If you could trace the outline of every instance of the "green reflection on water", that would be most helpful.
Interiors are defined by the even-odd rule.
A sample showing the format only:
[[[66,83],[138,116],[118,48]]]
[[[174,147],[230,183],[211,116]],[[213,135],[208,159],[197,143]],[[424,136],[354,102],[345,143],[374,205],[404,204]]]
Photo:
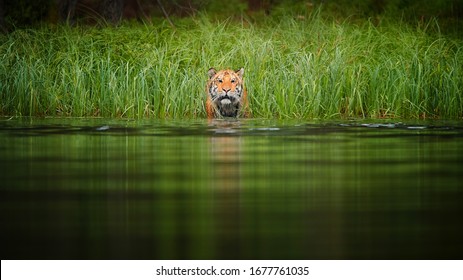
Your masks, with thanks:
[[[463,177],[462,171],[463,129],[456,124],[388,124],[347,122],[315,123],[279,122],[268,120],[170,122],[109,120],[17,119],[2,121],[0,126],[1,206],[2,239],[6,244],[1,254],[1,258],[40,259],[46,258],[85,259],[300,259],[304,258],[327,259],[422,259],[461,258],[463,248],[459,239],[463,232],[463,226],[458,217],[462,209],[463,190],[459,185]]]

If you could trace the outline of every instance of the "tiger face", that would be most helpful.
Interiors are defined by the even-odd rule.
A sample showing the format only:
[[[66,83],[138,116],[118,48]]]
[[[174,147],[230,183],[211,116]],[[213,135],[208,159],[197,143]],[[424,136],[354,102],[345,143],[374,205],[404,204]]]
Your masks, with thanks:
[[[228,69],[222,70],[217,72],[213,67],[208,72],[209,79],[207,83],[207,98],[206,107],[209,118],[221,116],[224,117],[237,117],[242,107],[247,106],[246,92],[243,83],[243,79],[244,69],[242,68],[236,71]]]

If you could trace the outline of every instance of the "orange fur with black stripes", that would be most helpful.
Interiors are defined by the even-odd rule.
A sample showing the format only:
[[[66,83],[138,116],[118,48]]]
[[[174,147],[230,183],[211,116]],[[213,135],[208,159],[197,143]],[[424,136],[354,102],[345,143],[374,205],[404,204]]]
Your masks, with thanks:
[[[207,115],[209,119],[216,117],[241,117],[239,116],[248,117],[249,115],[249,108],[246,89],[245,90],[243,79],[244,69],[242,68],[236,71],[228,69],[217,71],[212,67],[208,72],[209,79],[207,83],[206,90],[207,95],[206,106]]]

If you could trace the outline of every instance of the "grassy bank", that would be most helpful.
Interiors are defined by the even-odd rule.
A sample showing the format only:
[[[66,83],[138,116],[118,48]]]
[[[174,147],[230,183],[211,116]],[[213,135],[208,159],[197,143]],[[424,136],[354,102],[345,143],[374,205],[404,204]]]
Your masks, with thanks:
[[[335,118],[340,117],[463,118],[463,41],[440,35],[436,21],[413,25],[387,20],[374,24],[367,20],[351,22],[322,17],[318,11],[301,16],[267,17],[256,23],[241,20],[215,21],[206,16],[176,20],[177,27],[173,29],[168,24],[160,22],[151,24],[126,23],[116,28],[75,27],[59,26],[17,31],[0,37],[0,115],[52,116],[157,117],[205,117],[204,103],[205,99],[204,87],[209,67],[245,67],[245,78],[250,98],[250,106],[254,117],[304,118]]]

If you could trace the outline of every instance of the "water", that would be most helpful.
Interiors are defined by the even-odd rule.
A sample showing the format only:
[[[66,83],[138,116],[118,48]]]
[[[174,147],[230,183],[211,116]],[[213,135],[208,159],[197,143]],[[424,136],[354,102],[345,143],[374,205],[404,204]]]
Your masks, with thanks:
[[[0,183],[1,259],[463,259],[463,225],[461,217],[463,206],[463,126],[461,122],[335,121],[324,122],[260,120],[179,121],[80,119],[0,119]]]

